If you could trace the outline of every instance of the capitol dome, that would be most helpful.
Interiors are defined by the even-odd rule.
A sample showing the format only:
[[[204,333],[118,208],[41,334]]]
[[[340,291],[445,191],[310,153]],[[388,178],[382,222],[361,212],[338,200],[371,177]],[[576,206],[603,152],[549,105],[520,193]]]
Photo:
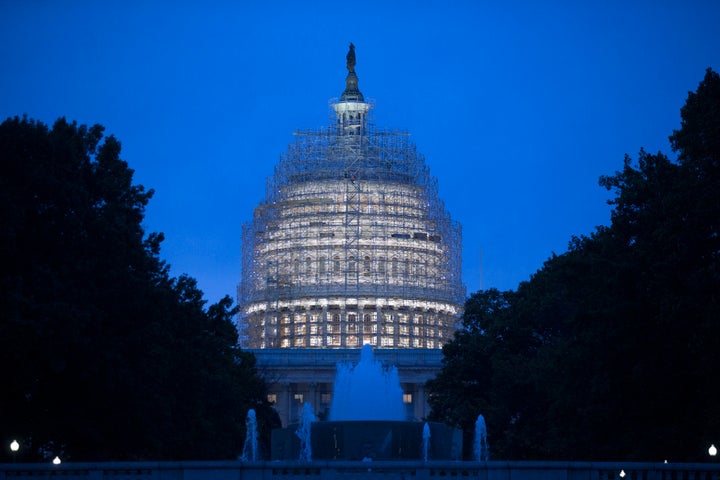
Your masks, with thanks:
[[[239,289],[241,334],[244,347],[253,349],[284,348],[358,348],[367,343],[376,348],[439,349],[453,337],[466,295],[461,276],[461,226],[451,218],[438,196],[437,181],[404,131],[377,129],[370,119],[372,104],[366,101],[358,88],[353,44],[348,54],[346,88],[339,101],[332,102],[333,118],[329,127],[298,133],[267,182],[266,196],[242,230],[242,279]]]

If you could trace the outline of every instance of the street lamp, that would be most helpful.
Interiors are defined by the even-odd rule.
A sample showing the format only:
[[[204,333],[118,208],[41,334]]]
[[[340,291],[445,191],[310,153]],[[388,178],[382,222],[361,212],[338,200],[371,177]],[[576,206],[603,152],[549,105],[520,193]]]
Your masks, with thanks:
[[[52,461],[52,462],[54,465],[58,465],[61,464],[61,460],[58,455]]]
[[[715,457],[717,454],[717,449],[714,444],[710,444],[712,445],[708,448],[708,453],[711,457]]]
[[[15,463],[16,457],[18,451],[20,446],[18,442],[14,439],[10,444],[10,449],[12,453],[13,457],[13,463]]]

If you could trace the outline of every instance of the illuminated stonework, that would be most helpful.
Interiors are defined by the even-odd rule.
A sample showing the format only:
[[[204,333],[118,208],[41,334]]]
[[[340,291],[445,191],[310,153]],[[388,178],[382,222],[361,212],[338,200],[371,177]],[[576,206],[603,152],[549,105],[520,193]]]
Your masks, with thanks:
[[[296,138],[269,178],[264,201],[255,209],[253,221],[242,226],[242,281],[239,289],[243,343],[246,348],[353,348],[368,343],[377,348],[440,348],[452,338],[466,294],[461,278],[461,226],[451,219],[438,195],[437,182],[405,132],[377,130],[368,117],[371,109],[357,89],[357,78],[352,70],[346,80],[348,87],[340,101],[332,104],[336,120],[324,129],[296,133]]]

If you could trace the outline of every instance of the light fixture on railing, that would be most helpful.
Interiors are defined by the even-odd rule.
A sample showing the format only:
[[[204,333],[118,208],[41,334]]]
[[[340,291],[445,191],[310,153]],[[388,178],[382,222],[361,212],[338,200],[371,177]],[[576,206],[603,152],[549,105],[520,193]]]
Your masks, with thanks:
[[[13,463],[15,463],[18,450],[19,450],[20,446],[17,440],[14,439],[10,444],[10,449],[12,453],[13,461]]]

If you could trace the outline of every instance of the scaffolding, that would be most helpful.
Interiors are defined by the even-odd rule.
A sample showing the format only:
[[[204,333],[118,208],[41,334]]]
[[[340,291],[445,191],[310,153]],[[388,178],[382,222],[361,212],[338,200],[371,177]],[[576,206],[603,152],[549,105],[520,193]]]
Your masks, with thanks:
[[[377,348],[440,348],[453,337],[466,295],[461,276],[461,226],[451,218],[438,194],[437,182],[406,132],[377,129],[370,118],[371,102],[331,101],[335,119],[329,126],[320,129],[298,132],[266,183],[266,196],[242,230],[242,278],[239,291],[241,337],[246,348],[353,348],[368,343]]]

